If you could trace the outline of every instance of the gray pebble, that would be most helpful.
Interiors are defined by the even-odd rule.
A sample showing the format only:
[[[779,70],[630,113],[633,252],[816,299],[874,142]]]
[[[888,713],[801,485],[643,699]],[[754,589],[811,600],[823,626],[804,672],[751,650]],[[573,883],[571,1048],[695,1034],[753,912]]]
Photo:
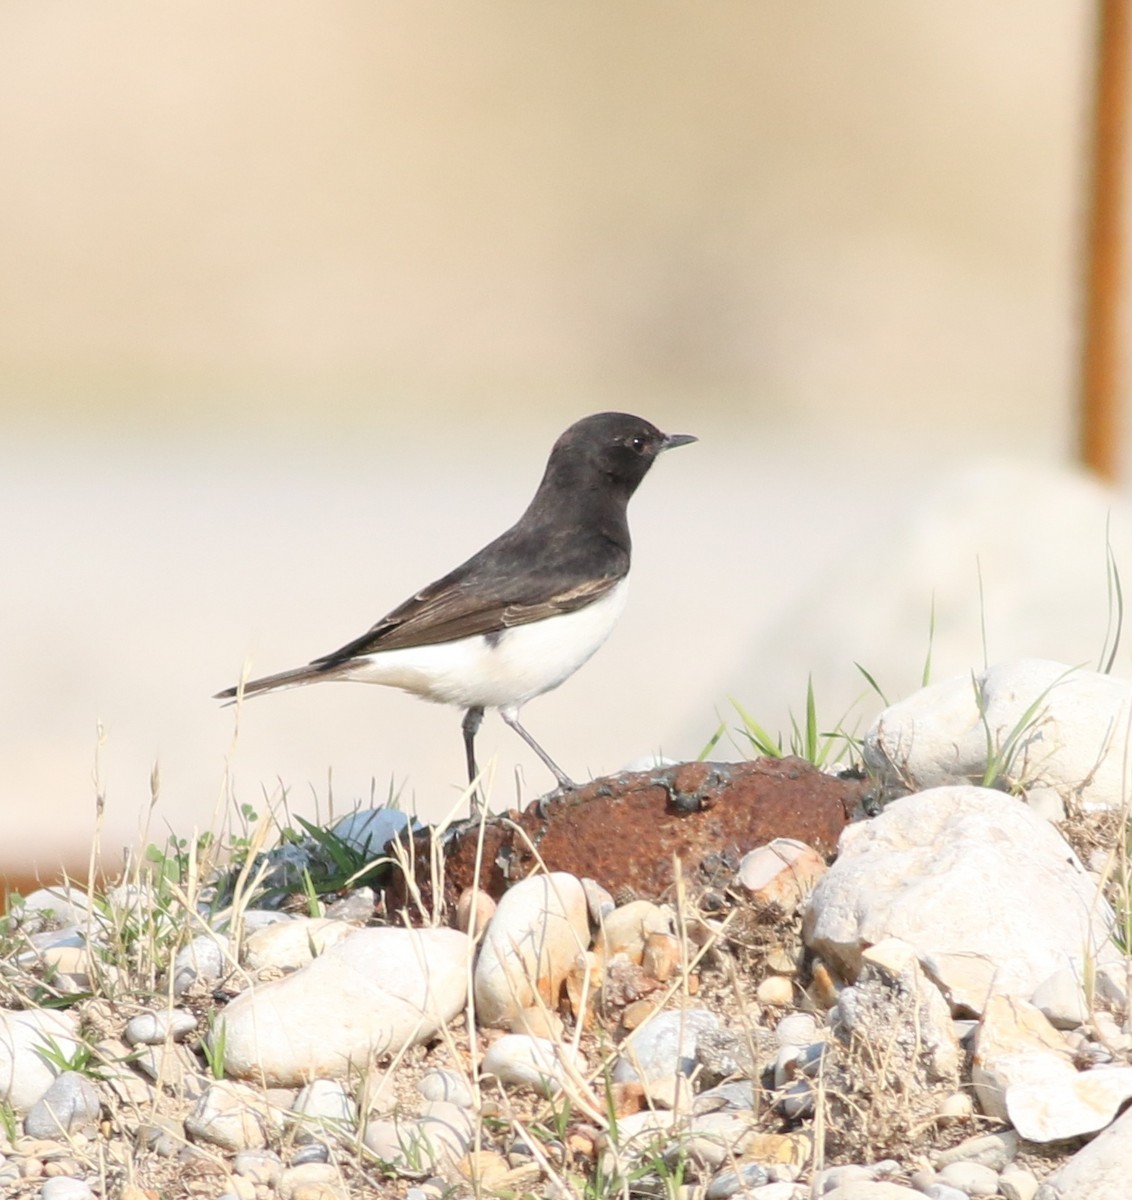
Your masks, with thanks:
[[[638,1028],[629,1048],[615,1064],[613,1078],[618,1082],[637,1080],[643,1075],[645,1080],[667,1079],[679,1074],[690,1075],[695,1068],[697,1039],[703,1031],[721,1029],[719,1018],[709,1010],[694,1008],[681,1011],[667,1010],[652,1017]]]
[[[300,1147],[291,1158],[290,1167],[298,1166],[309,1163],[325,1163],[329,1161],[330,1155],[329,1149],[323,1142],[313,1141]]]
[[[755,1091],[753,1081],[746,1079],[717,1085],[698,1094],[693,1101],[693,1111],[697,1113],[725,1109],[749,1110],[755,1108]]]
[[[248,1179],[255,1184],[273,1185],[283,1170],[283,1162],[275,1152],[268,1150],[245,1150],[238,1152],[235,1156],[233,1167],[236,1174]]]
[[[757,1163],[746,1163],[737,1170],[727,1169],[716,1175],[706,1189],[705,1200],[726,1200],[738,1192],[762,1186],[770,1181],[766,1169]]]
[[[933,1161],[938,1170],[953,1162],[966,1161],[978,1162],[1000,1172],[1016,1155],[1019,1142],[1018,1134],[1012,1130],[1006,1130],[1001,1132],[977,1136],[933,1155]]]
[[[923,1194],[930,1200],[969,1200],[967,1193],[959,1189],[938,1181],[928,1185]]]
[[[998,1173],[993,1169],[975,1160],[949,1163],[939,1171],[938,1180],[964,1193],[969,1197],[994,1197],[998,1192]]]
[[[1011,1165],[1002,1172],[999,1179],[999,1190],[1005,1200],[1033,1200],[1039,1185],[1038,1180],[1029,1170]]]
[[[228,940],[221,935],[203,934],[194,938],[177,953],[173,966],[174,994],[181,995],[197,982],[209,983],[220,982],[230,970],[227,956]]]
[[[181,1040],[196,1029],[198,1024],[196,1017],[187,1009],[172,1009],[138,1014],[126,1024],[124,1038],[131,1045],[161,1045],[169,1035],[175,1040]]]
[[[424,1099],[431,1101],[438,1100],[445,1100],[464,1108],[471,1107],[474,1098],[470,1087],[464,1077],[454,1071],[442,1069],[428,1071],[418,1082],[418,1090]]]
[[[66,1071],[56,1077],[44,1095],[34,1104],[25,1117],[24,1129],[27,1136],[39,1139],[55,1139],[97,1122],[101,1112],[101,1104],[97,1093],[88,1079],[78,1072]]]

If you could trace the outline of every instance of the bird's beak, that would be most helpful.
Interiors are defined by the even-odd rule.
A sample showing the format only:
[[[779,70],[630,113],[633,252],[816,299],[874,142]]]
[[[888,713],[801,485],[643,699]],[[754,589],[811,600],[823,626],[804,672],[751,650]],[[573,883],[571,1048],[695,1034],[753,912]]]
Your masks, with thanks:
[[[687,434],[671,434],[666,436],[660,450],[663,451],[695,442],[699,439],[696,436]]]

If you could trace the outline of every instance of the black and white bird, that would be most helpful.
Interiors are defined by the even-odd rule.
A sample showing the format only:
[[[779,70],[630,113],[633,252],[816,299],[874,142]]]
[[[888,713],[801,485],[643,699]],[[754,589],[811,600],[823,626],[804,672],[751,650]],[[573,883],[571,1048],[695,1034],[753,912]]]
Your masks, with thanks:
[[[565,788],[575,785],[518,721],[524,703],[562,684],[603,645],[625,605],[631,557],[627,504],[659,453],[698,440],[689,434],[666,435],[643,418],[621,413],[599,413],[579,420],[557,438],[535,497],[517,522],[471,558],[388,613],[364,635],[307,665],[230,687],[214,698],[226,700],[326,680],[359,681],[398,688],[431,701],[465,709],[462,728],[470,785],[478,777],[473,743],[486,709],[498,709],[504,721],[520,735]]]

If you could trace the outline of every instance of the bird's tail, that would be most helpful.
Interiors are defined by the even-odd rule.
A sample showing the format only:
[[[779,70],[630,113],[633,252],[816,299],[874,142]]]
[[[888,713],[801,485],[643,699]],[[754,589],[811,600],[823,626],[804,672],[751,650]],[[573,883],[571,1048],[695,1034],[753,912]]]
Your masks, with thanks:
[[[254,680],[245,681],[240,684],[227,688],[214,695],[214,699],[233,702],[241,695],[246,697],[262,693],[300,685],[311,682],[335,677],[339,672],[321,664],[313,663],[306,666],[288,670]]]

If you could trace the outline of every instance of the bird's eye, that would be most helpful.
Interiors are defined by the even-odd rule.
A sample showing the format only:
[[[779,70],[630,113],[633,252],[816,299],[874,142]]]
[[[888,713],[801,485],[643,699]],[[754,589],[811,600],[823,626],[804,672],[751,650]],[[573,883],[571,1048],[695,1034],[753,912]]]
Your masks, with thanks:
[[[637,435],[630,439],[629,445],[632,450],[637,453],[642,453],[645,449],[647,445],[647,439],[641,435]]]

